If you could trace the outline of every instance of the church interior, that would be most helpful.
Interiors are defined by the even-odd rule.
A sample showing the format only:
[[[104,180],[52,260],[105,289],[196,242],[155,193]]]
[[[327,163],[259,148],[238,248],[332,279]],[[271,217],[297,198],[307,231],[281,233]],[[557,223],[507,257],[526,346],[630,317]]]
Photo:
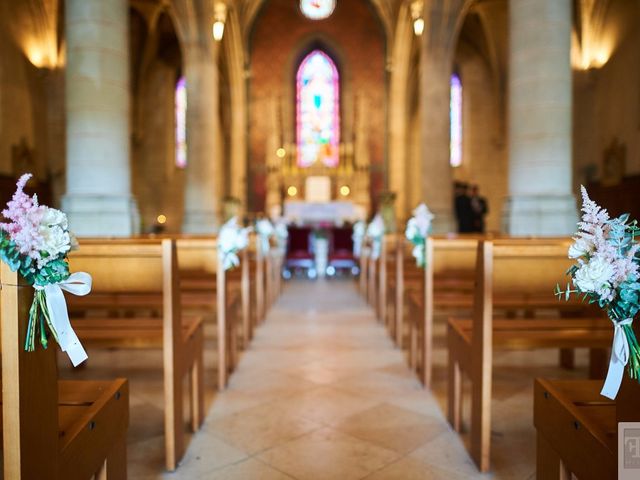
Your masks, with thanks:
[[[640,328],[632,322],[640,307],[639,203],[640,175],[640,4],[635,0],[0,0],[0,207],[0,315],[2,386],[3,479],[59,479],[392,480],[496,478],[550,480],[636,478],[640,467]]]

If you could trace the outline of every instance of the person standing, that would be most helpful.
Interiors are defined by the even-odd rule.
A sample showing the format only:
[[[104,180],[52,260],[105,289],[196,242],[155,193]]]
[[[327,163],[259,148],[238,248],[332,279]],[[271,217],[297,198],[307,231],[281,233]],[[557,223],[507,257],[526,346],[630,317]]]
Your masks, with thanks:
[[[461,182],[456,182],[455,187],[455,195],[454,204],[459,233],[469,233],[473,231],[473,214],[470,197],[468,193],[468,185]]]
[[[478,185],[474,185],[471,187],[470,204],[472,215],[472,232],[485,233],[485,217],[488,212],[488,207],[487,200],[479,194],[479,189]]]

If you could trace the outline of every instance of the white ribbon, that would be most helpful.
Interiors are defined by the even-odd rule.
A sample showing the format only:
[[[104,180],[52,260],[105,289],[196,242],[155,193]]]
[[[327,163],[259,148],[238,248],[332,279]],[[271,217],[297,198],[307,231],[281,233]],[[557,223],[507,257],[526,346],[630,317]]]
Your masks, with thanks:
[[[44,290],[49,317],[56,334],[58,343],[62,351],[66,352],[74,367],[85,361],[88,357],[69,321],[68,312],[63,290],[78,296],[82,296],[86,295],[91,291],[92,279],[88,273],[82,272],[77,272],[72,274],[65,280],[55,284],[51,284],[41,287],[34,287],[39,290]]]
[[[382,239],[380,238],[373,238],[372,243],[371,252],[371,256],[374,260],[378,259],[381,253],[381,247]]]
[[[603,387],[600,394],[612,400],[616,399],[623,377],[625,367],[629,360],[629,355],[630,349],[623,327],[632,323],[633,319],[627,319],[617,322],[613,321],[614,327],[614,335],[608,373]]]

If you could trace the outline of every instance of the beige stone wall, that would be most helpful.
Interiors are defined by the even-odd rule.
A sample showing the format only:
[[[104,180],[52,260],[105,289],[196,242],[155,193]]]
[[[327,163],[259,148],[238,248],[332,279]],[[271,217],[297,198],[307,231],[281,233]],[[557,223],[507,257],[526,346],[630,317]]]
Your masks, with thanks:
[[[487,198],[489,206],[489,213],[486,219],[486,227],[488,231],[500,231],[503,204],[507,191],[508,164],[506,147],[499,117],[505,114],[499,109],[499,104],[486,62],[468,47],[463,47],[459,50],[456,61],[463,87],[463,158],[461,166],[453,169],[455,179],[479,185],[481,194]]]
[[[582,70],[574,71],[574,186],[587,181],[588,172],[593,171],[598,179],[600,177],[604,151],[616,136],[627,147],[626,175],[640,174],[640,8],[636,2],[615,2],[610,10],[604,24],[604,40],[613,42],[615,47],[611,56],[604,66],[586,71]]]
[[[47,77],[51,75],[46,69],[40,70],[31,64],[21,49],[8,34],[6,30],[0,28],[0,174],[18,174],[23,172],[13,172],[11,150],[12,146],[18,144],[24,139],[28,147],[33,150],[35,164],[34,173],[37,177],[45,179],[47,175],[47,136],[46,85]]]
[[[180,232],[184,205],[184,170],[175,167],[175,142],[174,95],[176,80],[176,70],[158,59],[151,63],[142,83],[143,87],[137,99],[140,119],[140,125],[136,132],[136,138],[133,151],[133,191],[138,201],[143,231],[148,231],[156,222],[157,215],[164,214],[167,218],[166,229],[170,232]]]

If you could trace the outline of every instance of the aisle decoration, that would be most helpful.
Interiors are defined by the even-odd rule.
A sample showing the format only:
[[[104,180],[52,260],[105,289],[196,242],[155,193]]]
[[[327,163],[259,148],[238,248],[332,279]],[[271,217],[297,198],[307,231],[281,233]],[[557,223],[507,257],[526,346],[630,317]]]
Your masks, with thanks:
[[[84,296],[90,292],[92,279],[90,275],[84,272],[70,274],[67,258],[68,252],[77,247],[77,242],[68,228],[67,216],[61,211],[39,204],[36,195],[28,196],[23,190],[32,174],[24,174],[17,183],[17,189],[2,214],[9,222],[0,224],[0,259],[10,267],[12,271],[17,271],[35,290],[34,298],[30,308],[24,349],[29,352],[35,351],[37,337],[42,347],[46,349],[48,345],[47,327],[53,337],[75,366],[87,359],[87,355],[70,323],[63,290],[75,295]]]
[[[249,237],[250,227],[244,228],[240,227],[236,216],[234,216],[221,227],[218,236],[218,241],[219,253],[223,263],[223,267],[225,271],[238,266],[240,263],[238,252],[249,246]]]
[[[352,236],[353,244],[353,252],[355,257],[359,258],[361,255],[362,245],[365,234],[366,228],[366,223],[361,220],[356,222],[353,226],[353,232]]]
[[[367,227],[365,237],[372,241],[371,254],[372,258],[375,259],[379,258],[381,252],[382,240],[384,233],[385,229],[384,222],[382,216],[378,212],[374,217]]]
[[[640,232],[636,220],[629,221],[629,215],[625,214],[617,218],[610,219],[608,212],[589,198],[586,189],[582,187],[582,220],[578,224],[579,229],[569,250],[569,258],[576,259],[577,263],[571,266],[567,273],[572,279],[574,290],[569,282],[564,291],[557,285],[555,294],[560,298],[570,299],[571,294],[581,295],[591,303],[595,303],[606,312],[614,327],[614,336],[608,374],[600,394],[614,400],[621,384],[624,369],[627,364],[630,377],[640,381],[640,348],[632,327],[633,319],[640,309],[639,259],[637,254],[640,246],[635,240]]]
[[[426,265],[425,250],[425,242],[431,228],[431,223],[434,217],[432,213],[424,203],[422,203],[413,210],[413,216],[408,220],[405,232],[405,236],[414,246],[412,253],[418,267],[422,268]]]
[[[273,225],[267,218],[263,218],[256,221],[256,231],[259,237],[261,243],[261,247],[263,255],[267,254],[270,248],[270,238],[275,235],[275,230]]]
[[[288,233],[288,229],[287,224],[284,218],[279,218],[281,219],[276,220],[274,230],[278,245],[281,250],[286,250],[287,242],[289,234]]]

